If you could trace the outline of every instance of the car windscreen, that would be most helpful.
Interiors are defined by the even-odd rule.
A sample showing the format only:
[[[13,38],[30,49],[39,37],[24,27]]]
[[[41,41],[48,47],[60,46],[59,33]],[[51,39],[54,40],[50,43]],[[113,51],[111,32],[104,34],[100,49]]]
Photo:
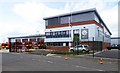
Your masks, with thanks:
[[[80,44],[78,47],[82,47]]]
[[[86,44],[84,47],[88,47]]]

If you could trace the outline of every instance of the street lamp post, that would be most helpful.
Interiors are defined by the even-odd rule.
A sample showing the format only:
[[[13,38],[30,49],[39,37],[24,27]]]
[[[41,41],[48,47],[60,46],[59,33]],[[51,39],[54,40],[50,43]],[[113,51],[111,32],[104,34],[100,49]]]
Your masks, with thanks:
[[[70,13],[71,14],[69,18],[69,28],[71,29],[69,30],[69,48],[70,48],[71,44],[70,42],[71,41],[70,38],[72,37],[71,32],[72,32],[72,26],[71,26],[71,22],[72,22],[72,13],[71,13],[71,5],[69,6],[69,9],[70,9]],[[70,35],[71,35],[71,36]]]
[[[71,35],[70,37],[71,33],[71,28],[69,31],[69,49],[70,47],[70,39]],[[69,29],[71,25],[70,22],[70,16],[69,18]]]
[[[94,36],[93,39],[93,48],[92,46],[93,50],[93,59],[94,57]]]

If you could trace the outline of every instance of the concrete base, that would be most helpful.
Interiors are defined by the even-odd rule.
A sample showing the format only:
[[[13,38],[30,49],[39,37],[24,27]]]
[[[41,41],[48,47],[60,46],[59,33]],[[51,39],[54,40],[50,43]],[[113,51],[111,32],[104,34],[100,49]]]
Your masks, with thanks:
[[[9,49],[1,49],[0,52],[3,53],[9,53]]]

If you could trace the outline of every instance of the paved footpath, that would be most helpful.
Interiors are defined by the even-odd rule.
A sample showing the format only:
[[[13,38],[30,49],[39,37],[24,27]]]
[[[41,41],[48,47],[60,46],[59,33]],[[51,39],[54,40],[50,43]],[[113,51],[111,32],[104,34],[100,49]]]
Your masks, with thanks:
[[[1,48],[0,53],[9,53],[9,50],[7,49],[2,49]]]

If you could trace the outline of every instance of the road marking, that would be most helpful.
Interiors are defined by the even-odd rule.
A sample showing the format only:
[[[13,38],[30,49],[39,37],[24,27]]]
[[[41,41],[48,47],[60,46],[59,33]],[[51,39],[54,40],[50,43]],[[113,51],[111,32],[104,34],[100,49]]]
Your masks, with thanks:
[[[53,57],[61,58],[61,56],[55,56]]]
[[[36,59],[31,59],[34,60]]]
[[[12,54],[22,54],[20,53],[9,53]]]
[[[77,66],[75,67],[79,67],[81,66]]]
[[[97,70],[100,71],[105,71],[103,70]]]
[[[60,56],[50,56],[48,57],[59,58],[63,58]]]
[[[51,61],[46,61],[49,63],[54,63]]]
[[[80,66],[76,65],[78,66],[74,66],[78,68],[79,67],[89,69],[100,71],[105,71],[103,70],[94,68],[90,68],[82,66]]]

